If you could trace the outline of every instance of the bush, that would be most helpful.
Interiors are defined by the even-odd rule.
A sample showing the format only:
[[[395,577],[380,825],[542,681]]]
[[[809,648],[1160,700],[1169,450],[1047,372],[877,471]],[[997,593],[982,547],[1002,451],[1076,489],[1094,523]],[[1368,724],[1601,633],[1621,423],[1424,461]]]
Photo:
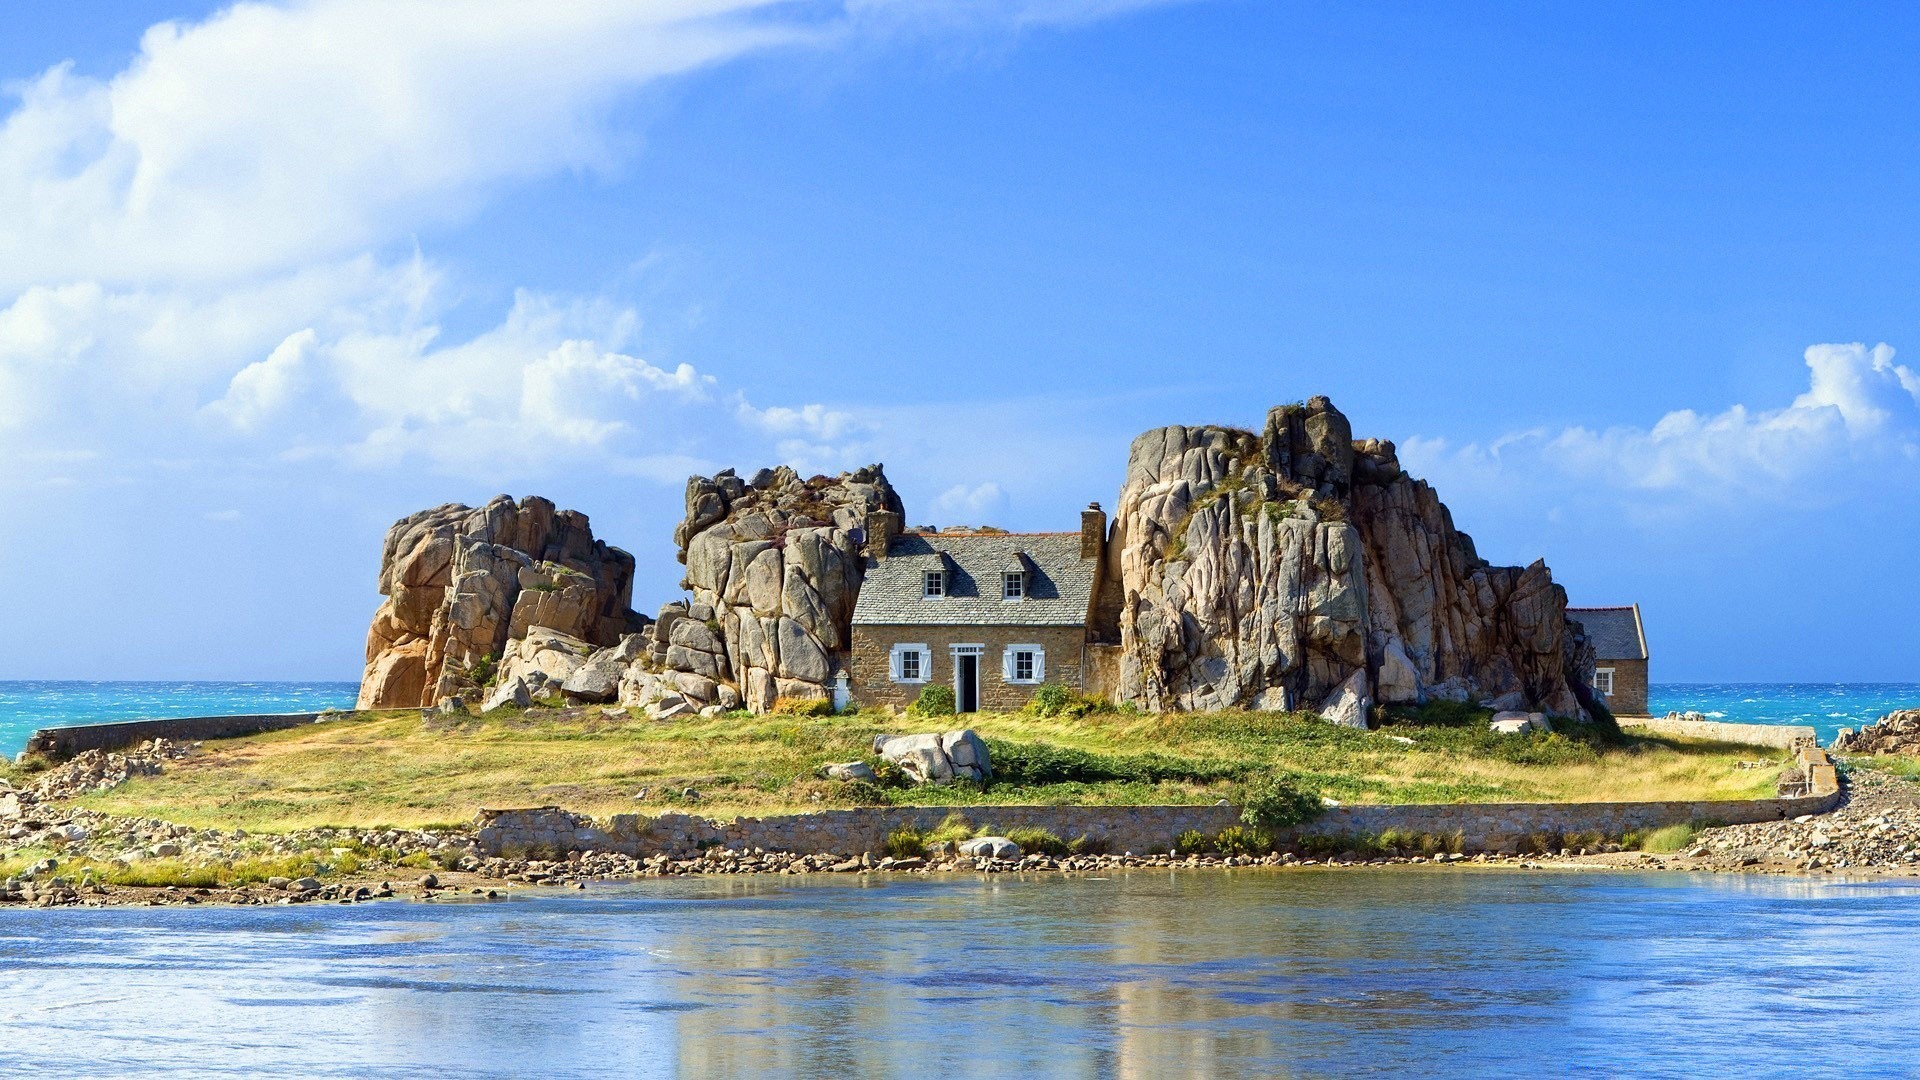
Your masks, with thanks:
[[[930,684],[925,686],[917,698],[908,708],[908,714],[917,717],[942,717],[955,715],[957,708],[953,689],[942,684]]]
[[[1248,784],[1242,794],[1242,819],[1245,824],[1270,832],[1306,822],[1318,817],[1323,808],[1320,797],[1299,787],[1291,775],[1275,772]]]
[[[1023,744],[993,739],[986,741],[995,781],[1032,786],[1068,783],[1130,782],[1151,784],[1166,781],[1182,781],[1202,784],[1240,778],[1248,766],[1241,764],[1178,758],[1157,754],[1109,756],[1043,744]]]
[[[927,836],[911,826],[904,826],[888,834],[884,842],[884,849],[887,855],[899,859],[922,856],[926,854]]]
[[[1691,846],[1695,838],[1695,827],[1688,822],[1669,826],[1649,832],[1639,838],[1639,849],[1646,852],[1667,853],[1682,851]]]
[[[1213,850],[1229,855],[1261,855],[1272,851],[1273,845],[1269,837],[1261,831],[1241,826],[1230,826],[1215,837]]]
[[[1068,844],[1055,834],[1045,829],[1034,827],[1024,827],[1007,830],[1003,835],[1020,847],[1024,854],[1041,854],[1058,857],[1069,854],[1070,849]]]
[[[833,715],[832,703],[826,699],[810,698],[778,697],[774,702],[770,710],[773,714],[806,717],[825,717]]]
[[[970,839],[977,835],[977,831],[968,819],[959,813],[951,813],[931,832],[926,834],[925,841],[930,844],[956,843]]]
[[[1025,712],[1042,717],[1063,716],[1077,718],[1096,713],[1113,711],[1113,706],[1105,698],[1085,696],[1062,684],[1048,682],[1037,688],[1025,707]]]
[[[1177,853],[1184,853],[1191,854],[1211,850],[1211,840],[1203,833],[1197,829],[1189,828],[1176,835],[1173,841],[1173,850]]]

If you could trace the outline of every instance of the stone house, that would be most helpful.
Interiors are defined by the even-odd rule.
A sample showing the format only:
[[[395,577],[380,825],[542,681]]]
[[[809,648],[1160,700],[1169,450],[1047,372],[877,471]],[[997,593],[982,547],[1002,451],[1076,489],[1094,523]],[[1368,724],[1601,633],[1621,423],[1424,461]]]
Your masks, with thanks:
[[[1635,604],[1627,606],[1599,607],[1567,607],[1567,617],[1581,625],[1596,653],[1593,687],[1614,714],[1625,716],[1645,716],[1648,711],[1648,651],[1640,609]]]
[[[1012,533],[968,530],[900,531],[898,516],[889,512],[869,513],[866,546],[871,558],[851,620],[851,639],[845,669],[836,677],[835,698],[861,705],[909,705],[930,682],[952,686],[959,712],[1018,709],[1042,683],[1058,683],[1080,692],[1088,686],[1089,629],[1101,588],[1107,538],[1107,516],[1096,504],[1085,512],[1079,533]]]

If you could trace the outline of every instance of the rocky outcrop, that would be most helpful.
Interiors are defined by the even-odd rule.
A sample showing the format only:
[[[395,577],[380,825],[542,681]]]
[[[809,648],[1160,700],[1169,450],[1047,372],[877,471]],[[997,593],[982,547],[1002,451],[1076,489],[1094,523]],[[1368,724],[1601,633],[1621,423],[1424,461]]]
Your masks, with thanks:
[[[1836,752],[1851,754],[1920,754],[1920,709],[1906,709],[1888,713],[1877,721],[1856,731],[1842,729],[1832,746]]]
[[[379,591],[387,598],[375,614],[370,630],[358,706],[362,709],[427,706],[463,692],[474,699],[511,642],[523,640],[534,627],[542,627],[593,646],[616,645],[624,634],[643,629],[646,621],[629,610],[634,563],[631,555],[594,539],[586,515],[557,509],[548,499],[499,496],[478,509],[452,503],[403,518],[388,530],[381,565]]]
[[[864,557],[856,539],[874,511],[902,514],[901,503],[878,464],[834,477],[801,478],[790,468],[763,469],[747,480],[730,471],[688,480],[685,518],[674,531],[691,600],[662,607],[645,655],[622,676],[620,702],[654,708],[676,696],[697,708],[715,704],[765,711],[779,698],[824,698],[849,641],[852,612],[864,574]]]
[[[913,783],[942,785],[957,780],[984,782],[992,777],[989,752],[985,743],[971,728],[947,732],[900,736],[876,735],[873,746],[874,754],[898,765]]]
[[[1324,398],[1271,410],[1262,433],[1221,427],[1167,427],[1144,433],[1132,445],[1107,559],[1124,593],[1116,632],[1122,648],[1117,696],[1156,710],[1242,708],[1315,710],[1339,723],[1364,727],[1375,704],[1418,703],[1434,696],[1580,718],[1593,655],[1578,627],[1565,618],[1565,595],[1542,562],[1524,568],[1492,566],[1480,557],[1429,486],[1402,473],[1391,442],[1352,439],[1348,420]]]

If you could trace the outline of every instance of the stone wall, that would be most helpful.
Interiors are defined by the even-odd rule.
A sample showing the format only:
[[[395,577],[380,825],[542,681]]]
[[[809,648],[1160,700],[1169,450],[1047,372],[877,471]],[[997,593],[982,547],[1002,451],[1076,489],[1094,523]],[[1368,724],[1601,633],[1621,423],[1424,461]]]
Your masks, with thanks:
[[[1649,694],[1647,661],[1641,660],[1596,661],[1596,667],[1611,667],[1613,671],[1613,692],[1606,697],[1607,708],[1618,717],[1636,717],[1647,715]]]
[[[183,741],[230,738],[281,730],[353,715],[345,712],[214,716],[156,719],[38,729],[29,739],[25,750],[30,754],[61,762],[87,750],[121,750],[156,738]]]
[[[1165,852],[1174,836],[1190,828],[1211,835],[1240,822],[1240,808],[1226,805],[1106,806],[869,807],[723,822],[674,812],[654,818],[620,814],[603,823],[553,807],[483,811],[477,824],[479,846],[491,855],[525,852],[612,851],[635,856],[662,854],[685,858],[711,846],[847,856],[882,852],[887,835],[906,825],[928,831],[956,811],[975,825],[999,831],[1024,827],[1043,828],[1068,841],[1084,835],[1115,853]],[[1612,837],[1683,823],[1741,824],[1825,813],[1837,805],[1841,794],[1836,774],[1824,751],[1809,746],[1797,752],[1813,793],[1801,797],[1743,800],[1605,803],[1431,804],[1332,807],[1310,824],[1283,834],[1287,843],[1309,836],[1374,836],[1388,831],[1458,837],[1465,851],[1524,851],[1541,835],[1596,832]]]
[[[852,627],[853,647],[848,661],[855,702],[863,707],[882,705],[906,706],[917,698],[925,683],[894,683],[890,677],[891,649],[894,644],[925,644],[932,652],[932,664],[928,681],[953,686],[955,675],[951,644],[977,644],[985,647],[980,659],[980,706],[982,710],[1013,711],[1025,705],[1038,685],[1010,684],[1002,677],[1002,654],[1009,645],[1039,645],[1045,652],[1044,682],[1058,683],[1078,690],[1083,686],[1084,636],[1083,627],[983,626],[891,626],[857,625]]]
[[[1638,731],[1659,736],[1671,736],[1743,745],[1789,749],[1800,745],[1817,743],[1817,731],[1811,726],[1732,723],[1650,717],[1633,719],[1626,725]]]

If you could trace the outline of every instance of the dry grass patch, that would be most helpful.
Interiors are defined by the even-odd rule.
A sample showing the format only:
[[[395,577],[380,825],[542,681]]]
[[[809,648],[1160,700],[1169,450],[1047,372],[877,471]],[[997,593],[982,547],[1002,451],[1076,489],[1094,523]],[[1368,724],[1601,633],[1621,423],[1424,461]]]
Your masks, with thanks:
[[[723,817],[880,802],[955,806],[1033,803],[1105,804],[1205,802],[1236,796],[1243,783],[1277,770],[1293,774],[1304,788],[1344,802],[1577,801],[1744,798],[1770,795],[1784,754],[1763,770],[1739,766],[1765,752],[1671,739],[1641,739],[1604,747],[1561,736],[1491,736],[1470,727],[1390,726],[1374,733],[1334,727],[1309,716],[1258,713],[1150,715],[1110,712],[1079,717],[985,714],[938,722],[863,713],[845,717],[735,716],[688,720],[608,719],[593,709],[425,721],[414,711],[343,720],[234,740],[214,741],[161,776],[136,778],[119,788],[82,800],[91,808],[203,826],[274,832],[325,825],[414,827],[470,821],[477,808],[554,804],[593,814],[690,810]],[[815,778],[820,765],[867,758],[874,734],[929,730],[964,723],[988,739],[1003,777],[990,787],[894,788],[832,783]]]

